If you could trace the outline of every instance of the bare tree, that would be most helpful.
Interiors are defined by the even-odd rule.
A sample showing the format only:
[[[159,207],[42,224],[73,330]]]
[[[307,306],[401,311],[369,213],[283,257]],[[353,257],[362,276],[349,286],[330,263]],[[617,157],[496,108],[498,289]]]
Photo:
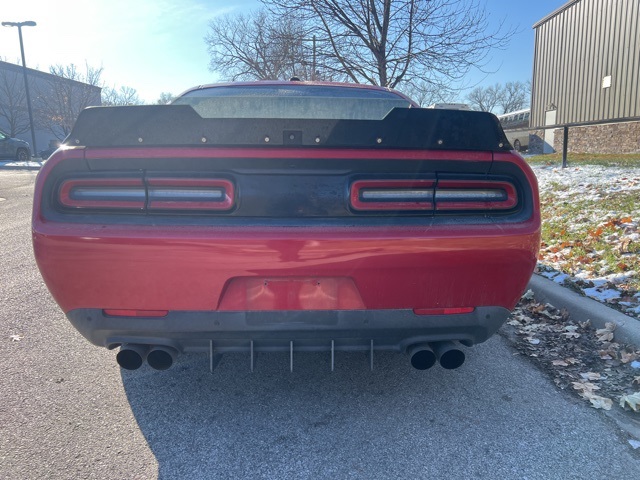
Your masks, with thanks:
[[[402,87],[402,92],[418,103],[422,107],[426,107],[438,103],[453,103],[456,96],[456,89],[440,85],[435,85],[425,81],[421,81],[414,84],[407,84]]]
[[[7,127],[9,136],[14,137],[30,130],[30,126],[26,98],[24,80],[22,76],[17,73],[4,69],[0,69],[0,118]]]
[[[527,85],[519,81],[514,82],[507,82],[501,90],[501,94],[498,103],[502,110],[502,114],[524,109],[529,105],[530,92],[527,92]]]
[[[166,92],[162,92],[156,102],[156,104],[160,105],[164,105],[169,104],[175,99],[175,97],[172,93]]]
[[[497,83],[495,85],[487,87],[477,87],[470,92],[467,96],[467,100],[474,109],[502,114],[527,108],[529,104],[530,92],[530,82],[514,81],[516,82],[508,82],[504,85]]]
[[[144,103],[138,96],[136,89],[126,86],[122,86],[118,89],[111,87],[106,87],[102,89],[101,100],[102,98],[102,105],[107,106],[116,106],[139,105]]]
[[[50,131],[58,140],[63,140],[70,132],[81,110],[92,105],[100,105],[100,93],[102,68],[93,68],[87,64],[83,73],[74,64],[65,66],[61,65],[50,66],[50,73],[54,76],[47,82],[37,88],[37,107],[33,109],[38,113],[38,122],[41,128]]]
[[[489,112],[493,112],[500,103],[503,93],[503,88],[499,83],[488,87],[483,87],[479,86],[473,89],[467,96],[467,100],[471,107],[477,110]]]
[[[367,83],[395,88],[403,84],[410,84],[417,88],[423,80],[433,87],[451,88],[452,82],[462,79],[471,69],[485,67],[491,49],[504,47],[515,30],[505,30],[502,24],[493,30],[489,28],[488,12],[475,0],[261,0],[273,12],[284,17],[292,15],[304,22],[305,28],[316,33],[321,41],[318,48],[324,67],[330,71],[341,72],[354,82]]]
[[[225,15],[212,20],[209,25],[209,32],[205,38],[210,56],[210,69],[231,80],[266,80],[287,79],[293,76],[311,77],[312,62],[306,32],[302,24],[297,21],[295,16],[273,16],[264,9],[244,15]]]

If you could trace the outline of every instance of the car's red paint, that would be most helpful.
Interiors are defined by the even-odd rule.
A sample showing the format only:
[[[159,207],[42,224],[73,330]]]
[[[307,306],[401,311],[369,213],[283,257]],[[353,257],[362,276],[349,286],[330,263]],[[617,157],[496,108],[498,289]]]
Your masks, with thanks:
[[[50,170],[68,158],[130,158],[136,155],[167,157],[209,158],[213,156],[240,157],[301,156],[295,149],[251,150],[174,148],[170,149],[102,149],[98,150],[68,149],[57,152],[43,168],[37,180],[33,219],[33,233],[35,256],[47,286],[65,312],[81,308],[147,310],[206,310],[246,308],[266,308],[264,300],[255,303],[239,301],[239,291],[249,294],[255,283],[275,279],[293,282],[300,288],[291,290],[267,308],[303,309],[323,304],[316,299],[307,304],[305,287],[323,279],[333,279],[335,291],[344,291],[345,300],[330,301],[325,308],[416,309],[498,306],[513,309],[535,265],[540,238],[540,219],[537,207],[531,219],[520,223],[468,224],[425,227],[365,227],[282,228],[191,226],[159,226],[61,223],[48,221],[40,212],[43,184]],[[337,150],[305,150],[304,155],[338,158],[369,158],[373,156],[416,159],[453,158],[486,162],[495,161],[516,163],[530,180],[536,205],[538,201],[535,177],[521,158],[513,153],[491,153]]]
[[[148,148],[93,148],[85,150],[75,150],[75,155],[88,160],[109,158],[118,159],[154,158],[158,159],[169,158],[226,158],[230,159],[239,158],[259,158],[270,159],[274,158],[293,159],[299,158],[312,159],[344,159],[370,161],[375,160],[407,160],[424,161],[451,160],[464,160],[470,162],[481,162],[489,164],[494,160],[493,154],[489,152],[461,151],[453,150],[413,150],[381,149],[339,149],[317,148],[300,150],[289,148],[230,148],[226,147],[214,148],[187,148],[169,147],[164,148],[150,147]],[[502,154],[501,161],[515,162],[511,154],[507,155]],[[51,158],[46,164],[53,166]],[[68,154],[74,149],[62,151]],[[520,160],[520,164],[527,165],[524,161]]]

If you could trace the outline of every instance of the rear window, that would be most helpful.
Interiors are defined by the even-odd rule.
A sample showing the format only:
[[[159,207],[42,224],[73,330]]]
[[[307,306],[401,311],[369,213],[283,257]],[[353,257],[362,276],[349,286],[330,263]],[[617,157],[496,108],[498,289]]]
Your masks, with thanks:
[[[173,104],[190,104],[202,118],[258,118],[381,120],[394,108],[411,108],[411,102],[392,91],[372,89],[334,86],[296,85],[231,85],[206,88],[191,91],[176,99]]]

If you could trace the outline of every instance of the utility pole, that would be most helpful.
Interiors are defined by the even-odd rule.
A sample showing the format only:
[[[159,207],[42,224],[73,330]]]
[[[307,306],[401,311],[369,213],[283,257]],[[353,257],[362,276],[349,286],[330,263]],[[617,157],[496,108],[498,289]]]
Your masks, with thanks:
[[[28,111],[31,132],[32,140],[32,156],[36,155],[37,150],[33,117],[27,74],[27,70],[24,51],[22,33],[21,28],[24,26],[36,26],[36,22],[32,21],[25,21],[23,22],[2,22],[2,26],[14,27],[18,27],[19,34],[19,38],[22,61],[24,80]]]

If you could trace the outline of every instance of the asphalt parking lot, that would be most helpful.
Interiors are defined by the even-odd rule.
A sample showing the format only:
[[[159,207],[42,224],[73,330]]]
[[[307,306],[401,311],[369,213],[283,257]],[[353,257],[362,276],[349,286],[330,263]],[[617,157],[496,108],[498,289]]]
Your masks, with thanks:
[[[157,372],[146,366],[135,372],[121,372],[115,361],[115,353],[90,345],[71,327],[49,294],[34,264],[30,240],[30,208],[35,171],[0,170],[0,244],[2,248],[0,334],[2,365],[0,381],[0,478],[314,478],[472,478],[511,479],[636,478],[640,469],[640,452],[629,445],[629,437],[604,415],[560,390],[500,336],[466,351],[468,360],[459,370],[447,371],[437,366],[425,372],[413,371],[404,355],[377,354],[373,373],[362,354],[337,355],[335,372],[331,372],[329,355],[311,354],[296,356],[296,369],[290,374],[287,355],[259,356],[254,374],[249,371],[249,358],[238,354],[225,357],[212,375],[207,356],[182,356],[170,371]]]

